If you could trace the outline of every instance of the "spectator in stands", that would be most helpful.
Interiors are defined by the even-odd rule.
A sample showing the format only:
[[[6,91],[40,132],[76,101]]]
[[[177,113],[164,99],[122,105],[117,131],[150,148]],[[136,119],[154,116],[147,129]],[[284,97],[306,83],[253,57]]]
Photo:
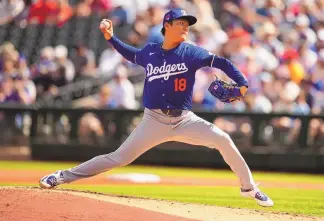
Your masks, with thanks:
[[[72,82],[75,76],[75,69],[73,64],[71,60],[69,59],[68,58],[68,49],[63,45],[59,45],[55,47],[55,57],[59,76],[63,76],[65,84]]]
[[[28,79],[31,78],[31,72],[28,66],[26,57],[22,55],[19,57],[18,64],[18,69],[19,75],[23,77]]]
[[[324,49],[324,24],[323,25],[322,27],[318,29],[317,34],[318,40],[316,44],[316,48],[319,50]],[[322,22],[324,23],[324,21]]]
[[[98,100],[99,104],[98,108],[108,108],[113,109],[111,108],[116,108],[117,106],[112,97],[112,93],[111,89],[108,85],[104,85],[101,89],[100,91]]]
[[[70,19],[73,14],[73,12],[72,8],[69,4],[68,0],[38,0],[32,4],[30,8],[28,19],[28,22],[32,24],[50,24],[54,25],[61,26],[67,21]]]
[[[36,86],[37,90],[37,95],[39,96],[45,93],[49,90],[53,83],[52,77],[53,73],[57,70],[57,67],[54,61],[54,53],[55,53],[53,48],[49,46],[42,48],[40,54],[40,59],[37,63],[33,65],[32,70],[32,78]]]
[[[146,17],[144,13],[141,15],[137,15],[136,18],[135,22],[133,23],[132,28],[130,31],[127,39],[129,43],[137,47],[142,47],[145,43],[148,35],[149,29],[148,22]]]
[[[251,112],[265,113],[269,113],[272,112],[272,104],[270,100],[260,92],[251,92],[253,93],[249,93],[244,101],[246,105],[246,111]]]
[[[87,17],[91,15],[91,13],[96,13],[102,16],[106,15],[106,14],[112,10],[112,7],[111,0],[81,0],[80,2],[79,0],[75,8],[75,15],[79,17]]]
[[[128,79],[127,69],[123,66],[119,66],[115,72],[113,81],[109,85],[112,90],[112,93],[111,98],[115,103],[118,108],[135,109],[137,106],[135,99],[135,89],[133,85]]]
[[[212,6],[211,5],[209,0],[194,0],[192,1],[196,11],[195,16],[196,14],[197,20],[197,26],[211,28],[213,28],[215,24],[215,18]]]
[[[115,27],[121,27],[127,25],[129,22],[130,21],[129,14],[122,4],[118,5],[116,5],[114,9],[111,13],[110,18],[111,16],[111,21],[112,21]]]
[[[13,60],[15,63],[18,59],[19,55],[15,48],[15,47],[12,43],[8,42],[4,42],[0,47],[0,71],[2,71],[4,67],[4,61],[8,59],[11,60]]]
[[[206,69],[199,69],[201,70],[197,70],[195,77],[195,84],[193,90],[193,109],[196,110],[201,110],[205,109],[205,106],[203,105],[205,96],[206,94],[206,88],[208,88],[208,85],[210,82],[208,74],[211,74],[206,72]],[[215,107],[215,102],[209,102],[212,103],[209,110],[213,110]],[[209,75],[212,76],[214,75]]]
[[[11,78],[5,78],[0,81],[0,104],[4,103],[15,104],[26,104],[24,105],[32,104],[35,100],[35,96],[33,96],[30,86],[26,81],[18,76]],[[20,113],[18,114],[8,113],[10,114],[2,113],[0,115],[2,129],[5,130],[4,134],[17,134],[21,133],[22,126],[22,122],[24,115]]]
[[[305,42],[298,48],[298,52],[300,56],[300,60],[299,58],[301,64],[304,68],[307,73],[311,72],[312,68],[314,68],[315,65],[318,59],[318,57],[317,53],[313,50],[312,51],[312,47],[310,47],[309,43]]]
[[[23,0],[4,0],[0,1],[0,26],[4,24],[10,23],[12,21],[24,10],[25,6],[25,4]]]
[[[87,17],[91,15],[92,11],[91,12],[91,8],[90,6],[86,0],[83,0],[79,1],[75,7],[75,16],[80,17]]]
[[[324,91],[324,86],[322,89],[321,85],[324,85],[324,48],[318,52],[318,58],[316,63],[314,67],[311,71],[312,74],[311,75],[312,82],[313,82],[318,85],[318,89]]]
[[[275,25],[271,22],[265,22],[256,29],[256,37],[260,40],[260,44],[270,52],[274,53],[276,56],[280,56],[283,52],[284,51],[284,47],[283,43],[279,41],[277,37],[278,33],[278,31]]]
[[[112,90],[107,84],[103,86],[102,86],[99,93],[96,95],[83,98],[80,98],[80,99],[73,102],[73,106],[76,107],[80,107],[104,109],[109,108],[107,109],[112,109],[118,107],[112,98]]]
[[[185,10],[188,14],[193,15],[197,15],[197,9],[195,5],[193,3],[186,0],[170,0],[170,2],[168,6],[168,9],[171,10],[173,8],[181,8]]]
[[[5,78],[14,78],[18,76],[18,70],[15,68],[16,62],[15,58],[11,57],[13,56],[8,57],[10,56],[6,57],[5,57],[2,62],[3,62],[3,67],[1,72],[0,73],[0,78],[4,79]]]
[[[58,92],[60,87],[64,86],[73,81],[75,72],[74,71],[74,66],[72,62],[67,58],[67,54],[68,52],[66,47],[62,45],[57,45],[53,50],[54,55],[53,56],[53,61],[54,65],[52,70],[46,75],[45,79],[49,80],[48,81],[49,86],[47,92],[54,95]]]
[[[24,75],[20,75],[21,80],[23,85],[24,85],[25,90],[27,93],[29,98],[27,103],[25,104],[31,104],[35,103],[37,96],[37,90],[35,85],[33,81],[28,78],[28,77]]]
[[[292,108],[294,113],[299,113],[305,115],[311,114],[310,113],[311,110],[310,107],[307,103],[306,98],[306,93],[303,91],[301,91],[301,92],[297,98],[295,103],[294,103]]]
[[[31,102],[31,97],[28,93],[26,89],[23,81],[19,78],[5,78],[1,80],[0,97],[0,103],[11,103],[30,104]]]
[[[100,117],[92,113],[88,113],[81,117],[79,127],[79,132],[80,142],[85,143],[92,143],[98,139],[90,140],[89,136],[97,138],[99,137],[103,137],[103,135],[111,133],[114,131],[113,125],[108,123],[105,116],[100,115]],[[107,109],[116,108],[116,105],[112,99],[111,95],[112,93],[111,89],[108,85],[104,85],[97,96],[80,99],[80,100],[73,103],[75,107]]]
[[[78,44],[76,47],[76,52],[75,56],[73,56],[71,60],[74,65],[75,69],[75,76],[74,80],[76,81],[80,79],[91,77],[95,77],[95,67],[96,65],[95,60],[95,56],[93,51],[82,44]]]
[[[121,64],[123,57],[109,44],[107,44],[107,49],[104,50],[101,55],[99,61],[99,70],[103,76],[111,76],[116,67]]]
[[[252,50],[254,51],[255,55],[254,55],[256,63],[260,64],[266,72],[267,71],[274,71],[279,65],[279,59],[270,51],[266,49],[262,43],[257,40],[256,40],[252,42]]]
[[[277,112],[294,113],[298,113],[302,114],[301,112],[297,112],[296,108],[295,110],[294,108],[295,102],[299,95],[300,95],[301,91],[300,87],[295,83],[292,81],[288,81],[290,82],[285,83],[283,89],[282,91],[281,89],[279,96],[279,100],[274,103],[274,111]]]
[[[324,17],[322,20],[318,20],[318,22],[315,27],[317,31],[317,38],[316,47],[318,54],[318,59],[312,71],[311,69],[311,79],[317,90],[313,91],[315,97],[314,102],[314,110],[316,110],[316,113],[324,113],[324,73],[323,75],[324,67]],[[322,1],[321,4],[317,4],[321,6],[320,12],[324,10],[324,5]],[[323,127],[322,125],[321,130],[322,138],[324,138],[323,133]],[[322,122],[323,126],[324,122]],[[321,15],[323,16],[322,12]]]
[[[79,142],[84,144],[85,143],[92,144],[98,141],[98,137],[103,137],[104,133],[104,128],[101,121],[97,117],[95,114],[91,113],[88,113],[81,117],[79,125],[78,138],[79,136]],[[90,138],[94,138],[95,139],[90,139]]]
[[[313,109],[315,102],[315,96],[316,90],[314,90],[313,84],[311,80],[307,79],[309,80],[303,80],[301,83],[301,87],[303,90],[305,94],[305,97],[307,105],[309,106],[311,110]]]
[[[35,86],[32,81],[28,79],[30,76],[30,72],[25,59],[23,56],[19,56],[19,54],[15,48],[14,45],[9,42],[7,42],[0,46],[0,80],[2,84],[1,102],[17,102],[26,104],[30,104],[34,102],[36,97]]]
[[[299,55],[297,50],[293,48],[291,48],[286,50],[285,50],[281,58],[283,64],[287,66],[289,73],[289,78],[293,81],[298,84],[305,78],[306,78],[306,71],[304,67],[302,66]]]
[[[290,82],[285,83],[280,93],[279,100],[275,102],[273,108],[274,112],[282,113],[301,114],[308,115],[310,109],[305,101],[305,97],[306,96],[302,95],[300,87],[293,81],[288,81]],[[274,128],[275,139],[280,142],[291,143],[295,141],[299,130],[300,130],[301,123],[299,119],[296,119],[288,117],[279,117],[281,118],[276,118],[272,120],[272,124]]]
[[[164,12],[165,14],[165,9],[159,5],[151,5],[148,10],[148,14],[149,18],[150,26],[149,32],[147,38],[147,43],[161,43],[163,40],[163,35],[161,34],[161,30],[163,26],[161,22],[162,19],[163,21]]]
[[[217,54],[221,53],[222,48],[224,44],[228,42],[228,35],[220,28],[220,24],[216,21],[212,23],[215,25],[202,26],[198,26],[194,28],[193,29],[192,34],[195,34],[195,36],[191,38],[194,42],[196,44],[199,46],[204,48]]]
[[[303,14],[299,14],[296,19],[295,24],[295,30],[297,30],[299,35],[299,37],[302,41],[306,41],[308,43],[313,46],[316,43],[317,39],[316,33],[309,27],[310,25],[310,21],[307,15]]]
[[[86,0],[91,7],[91,10],[95,13],[99,13],[101,15],[105,15],[112,10],[112,0]]]

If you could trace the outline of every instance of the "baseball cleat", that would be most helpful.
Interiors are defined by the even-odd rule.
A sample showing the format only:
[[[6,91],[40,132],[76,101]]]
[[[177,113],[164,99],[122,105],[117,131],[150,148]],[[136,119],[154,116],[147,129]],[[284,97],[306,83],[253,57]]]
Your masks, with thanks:
[[[54,188],[56,186],[64,183],[63,174],[61,170],[56,171],[56,172],[43,177],[39,182],[40,187],[46,189]]]
[[[252,188],[254,189],[246,189],[248,190],[241,189],[241,195],[244,197],[249,197],[255,199],[258,204],[259,205],[265,207],[270,207],[274,205],[273,201],[265,194],[257,188]]]

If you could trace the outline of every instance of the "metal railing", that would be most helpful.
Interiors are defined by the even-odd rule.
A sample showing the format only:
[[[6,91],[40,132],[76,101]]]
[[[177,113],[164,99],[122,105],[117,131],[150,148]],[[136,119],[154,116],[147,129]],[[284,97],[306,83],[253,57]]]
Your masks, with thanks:
[[[110,141],[121,143],[130,133],[136,126],[140,120],[143,113],[143,110],[95,109],[73,109],[70,107],[43,107],[5,104],[0,106],[1,120],[0,126],[4,137],[8,136],[6,132],[11,131],[12,136],[18,134],[28,139],[31,145],[34,143],[68,144],[81,144],[85,141],[89,146],[98,145],[105,145]],[[257,146],[271,147],[276,146],[280,148],[293,146],[296,149],[319,148],[324,147],[324,140],[323,136],[314,135],[310,126],[313,119],[324,123],[324,115],[300,115],[284,113],[272,113],[268,114],[254,113],[237,113],[221,112],[213,113],[212,112],[194,112],[199,116],[208,121],[213,122],[217,125],[217,119],[227,120],[225,121],[234,123],[238,126],[236,130],[227,131],[226,126],[222,129],[231,134],[234,141],[239,143],[239,145],[250,149]],[[282,128],[275,125],[273,121],[284,117],[299,122],[297,128],[294,124],[289,128]],[[242,125],[248,125],[249,130],[246,133],[238,128]],[[286,138],[291,135],[293,129],[293,135],[289,142],[286,142]],[[97,124],[94,126],[89,124]]]

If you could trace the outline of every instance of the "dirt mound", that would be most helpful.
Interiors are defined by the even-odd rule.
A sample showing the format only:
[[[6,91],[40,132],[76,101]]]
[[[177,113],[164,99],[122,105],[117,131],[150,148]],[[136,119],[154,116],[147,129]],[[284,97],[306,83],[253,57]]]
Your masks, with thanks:
[[[42,190],[38,188],[16,187],[5,187],[0,189],[0,221],[41,221],[64,221],[68,220],[79,221],[87,220],[98,221],[108,220],[121,221],[176,221],[191,221],[195,220],[212,221],[229,221],[233,220],[248,221],[310,221],[321,220],[312,217],[296,216],[281,214],[276,214],[252,210],[225,208],[221,207],[182,203],[158,200],[111,196],[104,194],[67,190],[63,189],[51,190]]]
[[[64,221],[68,220],[79,221],[101,221],[105,220],[124,221],[136,221],[140,220],[147,221],[155,220],[160,221],[170,220],[175,221],[192,221],[195,219],[188,219],[147,210],[108,202],[87,197],[70,194],[67,191],[63,192],[35,189],[36,188],[0,188],[0,221]]]

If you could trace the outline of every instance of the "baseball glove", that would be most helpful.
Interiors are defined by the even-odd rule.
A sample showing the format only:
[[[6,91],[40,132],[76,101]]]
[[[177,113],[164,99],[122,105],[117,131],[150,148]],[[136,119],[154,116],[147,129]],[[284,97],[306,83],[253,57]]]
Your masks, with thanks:
[[[235,101],[240,100],[244,97],[243,96],[240,91],[240,87],[236,84],[231,83],[221,80],[217,78],[216,80],[211,83],[208,89],[209,92],[215,97],[221,101],[225,103],[230,103]]]

